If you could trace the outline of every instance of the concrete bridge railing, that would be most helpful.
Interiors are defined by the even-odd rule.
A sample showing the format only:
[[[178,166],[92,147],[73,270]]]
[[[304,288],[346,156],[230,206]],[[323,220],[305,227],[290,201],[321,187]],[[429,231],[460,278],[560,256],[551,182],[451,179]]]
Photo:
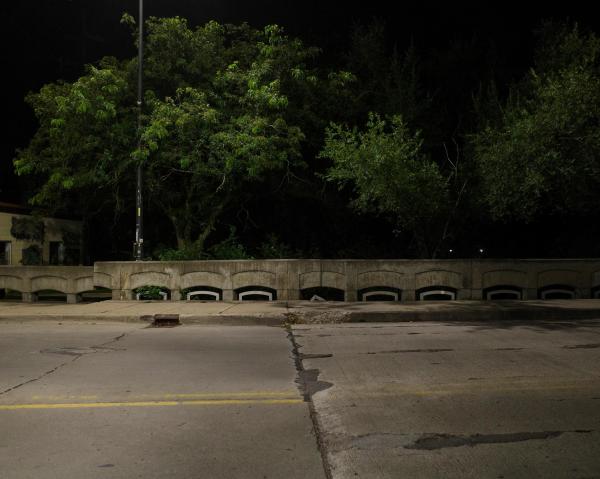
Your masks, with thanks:
[[[478,260],[260,260],[149,262],[98,262],[92,267],[28,266],[0,266],[0,290],[9,289],[21,292],[24,301],[35,301],[40,290],[55,290],[65,294],[68,302],[77,302],[81,294],[99,287],[111,290],[113,300],[136,300],[136,289],[145,286],[158,286],[167,290],[171,300],[196,298],[218,300],[274,299],[283,300],[309,299],[313,294],[328,295],[334,299],[349,301],[378,300],[382,299],[406,301],[437,299],[548,299],[557,297],[574,298],[600,298],[600,259],[547,260],[543,259],[501,260],[482,259]]]
[[[37,292],[45,290],[51,290],[60,292],[65,294],[68,303],[76,303],[81,293],[94,290],[93,275],[93,267],[88,266],[0,266],[0,290],[10,289],[21,293],[23,302],[32,302],[37,300]]]
[[[546,260],[542,259],[502,260],[247,260],[225,261],[145,262],[99,262],[94,265],[94,285],[112,289],[114,299],[132,299],[136,288],[147,285],[160,286],[170,291],[172,301],[182,299],[182,292],[207,293],[226,301],[245,299],[257,294],[264,294],[266,299],[290,300],[309,299],[310,294],[326,289],[339,295],[339,299],[347,301],[378,299],[392,299],[408,301],[446,297],[450,299],[547,299],[555,297],[591,298],[600,296],[600,259]]]

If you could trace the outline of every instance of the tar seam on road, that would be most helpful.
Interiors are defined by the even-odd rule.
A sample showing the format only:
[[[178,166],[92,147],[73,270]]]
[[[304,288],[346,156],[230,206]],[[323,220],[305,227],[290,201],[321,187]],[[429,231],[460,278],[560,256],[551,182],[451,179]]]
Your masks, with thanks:
[[[476,434],[468,436],[461,436],[449,434],[434,434],[424,435],[412,444],[404,446],[405,449],[432,450],[465,446],[473,447],[482,444],[496,444],[520,442],[535,440],[544,440],[558,437],[565,433],[581,433],[588,434],[593,432],[593,430],[574,430],[572,431],[551,431],[529,432],[490,434]]]
[[[326,479],[333,479],[331,468],[327,458],[327,453],[316,410],[308,387],[303,377],[304,368],[299,351],[299,347],[294,336],[291,326],[287,325],[286,327],[288,339],[290,340],[292,347],[292,354],[298,375],[298,385],[304,397],[304,401],[308,404],[310,418],[312,422],[318,449],[321,456],[324,471]]]

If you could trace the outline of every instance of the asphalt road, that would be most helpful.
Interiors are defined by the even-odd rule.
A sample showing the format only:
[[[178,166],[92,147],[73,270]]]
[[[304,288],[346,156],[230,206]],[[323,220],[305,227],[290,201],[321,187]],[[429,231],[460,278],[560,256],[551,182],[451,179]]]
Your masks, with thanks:
[[[450,323],[359,324],[295,326],[294,334],[307,376],[313,379],[313,399],[322,440],[327,452],[327,464],[333,478],[552,478],[585,479],[600,478],[600,321],[569,323]]]
[[[1,479],[49,478],[66,479],[101,478],[323,478],[324,472],[307,405],[296,385],[297,374],[286,332],[280,328],[189,326],[170,328],[151,328],[123,323],[98,325],[67,322],[59,324],[46,321],[17,324],[0,322],[0,475]]]
[[[174,328],[148,328],[139,324],[38,321],[20,323],[0,320],[0,475],[1,479],[162,478],[297,478],[308,479],[397,478],[554,478],[585,479],[600,478],[600,321],[510,323],[403,323],[294,326],[292,338],[282,327],[186,325]]]

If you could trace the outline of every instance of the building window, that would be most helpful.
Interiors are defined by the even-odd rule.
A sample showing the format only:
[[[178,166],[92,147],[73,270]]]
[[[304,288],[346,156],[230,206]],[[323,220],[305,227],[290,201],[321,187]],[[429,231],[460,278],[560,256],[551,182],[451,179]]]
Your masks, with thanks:
[[[9,241],[0,241],[0,265],[10,265],[11,263],[11,242]]]

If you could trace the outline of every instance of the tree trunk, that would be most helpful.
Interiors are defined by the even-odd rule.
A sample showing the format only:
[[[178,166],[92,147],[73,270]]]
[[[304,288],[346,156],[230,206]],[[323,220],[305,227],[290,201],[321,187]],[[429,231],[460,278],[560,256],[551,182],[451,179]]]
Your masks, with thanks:
[[[170,218],[173,225],[176,237],[177,243],[177,249],[182,250],[188,248],[192,245],[191,233],[190,222],[184,220],[186,219],[179,218],[174,215],[170,215]]]

